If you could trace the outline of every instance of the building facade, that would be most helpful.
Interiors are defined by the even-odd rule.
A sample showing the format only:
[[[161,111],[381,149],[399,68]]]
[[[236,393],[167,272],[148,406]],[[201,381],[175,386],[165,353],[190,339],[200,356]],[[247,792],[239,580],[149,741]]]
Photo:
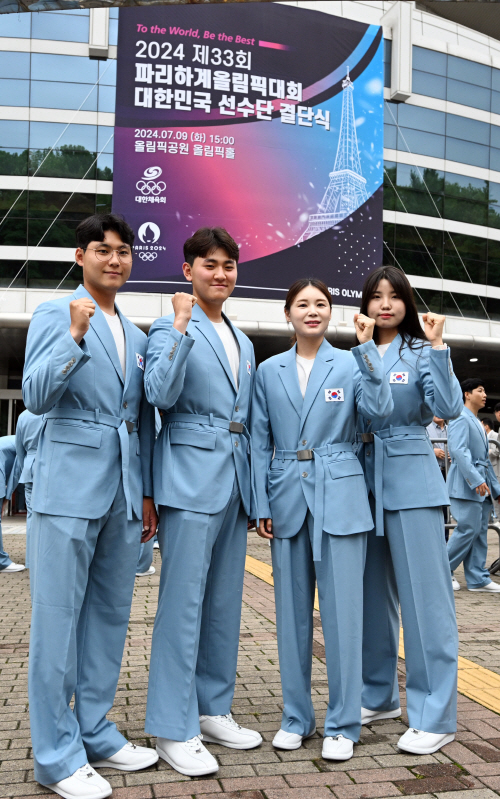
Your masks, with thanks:
[[[484,375],[492,405],[500,399],[500,210],[500,40],[438,16],[415,3],[384,0],[369,2],[299,2],[287,3],[384,26],[385,45],[384,222],[385,261],[400,266],[411,279],[420,309],[447,313],[446,332],[459,376]],[[99,8],[0,15],[0,436],[12,431],[22,406],[20,389],[26,331],[32,312],[40,302],[72,290],[80,281],[79,267],[74,263],[74,230],[80,220],[94,212],[110,210],[113,190],[113,141],[118,15],[127,9]],[[253,339],[260,358],[286,347],[287,330],[280,301],[231,299],[225,311]],[[144,329],[171,308],[170,295],[127,292],[120,296],[120,307]],[[352,316],[357,307],[335,304],[330,335],[341,346],[351,346],[353,336]],[[325,165],[326,176],[333,165]]]

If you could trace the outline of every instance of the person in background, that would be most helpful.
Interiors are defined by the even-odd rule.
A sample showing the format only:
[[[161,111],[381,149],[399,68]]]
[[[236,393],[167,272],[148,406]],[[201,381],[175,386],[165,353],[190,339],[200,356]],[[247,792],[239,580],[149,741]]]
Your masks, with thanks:
[[[30,532],[32,517],[32,504],[31,500],[33,481],[33,468],[40,434],[44,421],[43,416],[38,416],[25,409],[20,415],[17,421],[15,436],[17,459],[21,473],[18,482],[24,484],[25,500],[27,513],[26,524],[26,567],[30,567]]]
[[[155,537],[146,542],[141,543],[139,558],[137,566],[136,577],[151,576],[157,571],[152,564],[154,551]]]
[[[494,409],[494,413],[496,422],[497,432],[500,431],[500,402],[495,405]]]
[[[15,436],[5,436],[0,438],[0,574],[5,574],[22,571],[26,568],[23,564],[14,563],[3,549],[1,519],[18,481],[19,471],[16,455],[16,447]]]
[[[432,422],[427,427],[427,431],[431,440],[438,438],[447,439],[447,424],[445,420],[434,415]],[[445,460],[445,445],[433,442],[433,447],[443,479],[446,479]],[[445,525],[447,521],[447,505],[443,505],[443,512]],[[445,540],[448,541],[449,533],[448,529],[445,526],[444,530],[445,534]],[[448,459],[450,457],[448,453]]]
[[[478,378],[468,378],[461,383],[465,406],[460,416],[449,423],[449,446],[452,462],[448,475],[447,483],[452,513],[457,522],[448,543],[448,554],[452,575],[459,564],[463,562],[468,591],[491,593],[500,593],[500,585],[492,581],[486,565],[488,524],[492,507],[492,498],[500,497],[500,486],[488,455],[488,441],[485,430],[478,418],[478,412],[484,408],[487,397],[482,380]],[[453,576],[453,589],[461,590],[458,582]]]
[[[500,477],[500,449],[494,444],[490,444],[489,449],[489,456],[494,472],[498,480]],[[485,417],[481,419],[481,423],[482,423],[489,441],[498,441],[498,434],[494,429],[493,425],[494,425],[493,421],[491,417]],[[500,514],[499,512],[500,506],[499,501],[493,498],[494,516],[498,518]]]

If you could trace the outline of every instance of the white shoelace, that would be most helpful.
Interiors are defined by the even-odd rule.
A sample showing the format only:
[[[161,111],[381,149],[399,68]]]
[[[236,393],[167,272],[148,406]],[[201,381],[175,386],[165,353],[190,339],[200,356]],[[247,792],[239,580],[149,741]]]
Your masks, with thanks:
[[[185,742],[185,747],[191,752],[195,754],[201,753],[202,749],[201,740],[203,739],[201,734],[194,737]]]
[[[234,720],[231,713],[224,715],[219,715],[212,717],[215,719],[223,723],[223,725],[227,727],[236,731],[241,730],[241,726]]]

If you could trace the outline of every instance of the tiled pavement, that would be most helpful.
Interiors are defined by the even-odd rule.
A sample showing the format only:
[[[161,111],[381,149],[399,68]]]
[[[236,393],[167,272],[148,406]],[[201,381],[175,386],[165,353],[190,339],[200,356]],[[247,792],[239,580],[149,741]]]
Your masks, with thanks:
[[[456,741],[435,755],[419,757],[397,752],[396,742],[406,727],[405,720],[383,721],[364,728],[353,759],[344,764],[322,761],[320,735],[308,740],[300,750],[279,753],[270,745],[281,718],[281,702],[272,586],[247,573],[245,583],[237,685],[233,709],[235,717],[242,724],[259,729],[265,739],[262,746],[247,753],[208,745],[221,764],[218,774],[210,778],[191,779],[177,774],[164,762],[144,772],[126,774],[111,770],[100,770],[111,781],[115,799],[150,799],[166,797],[195,797],[199,799],[325,799],[334,796],[338,799],[374,799],[404,795],[438,797],[442,799],[492,799],[500,794],[500,716],[467,698],[459,696],[459,730]],[[33,779],[29,732],[26,683],[30,605],[27,573],[0,576],[1,625],[0,630],[0,797],[22,797],[45,792]],[[138,579],[120,681],[112,716],[123,733],[136,743],[154,745],[143,733],[150,644],[161,564],[159,554],[155,551],[156,576]],[[456,596],[462,655],[500,674],[500,597],[471,594],[462,589]],[[313,691],[319,729],[322,723],[327,701],[326,671],[319,613],[315,613]],[[23,560],[25,536],[12,534],[20,528],[5,521],[4,542],[13,559]],[[257,559],[269,562],[269,547],[251,532],[248,553]],[[491,542],[489,562],[498,556],[496,535]],[[400,661],[400,674],[404,680],[404,661]],[[458,578],[463,587],[463,576],[459,571]]]

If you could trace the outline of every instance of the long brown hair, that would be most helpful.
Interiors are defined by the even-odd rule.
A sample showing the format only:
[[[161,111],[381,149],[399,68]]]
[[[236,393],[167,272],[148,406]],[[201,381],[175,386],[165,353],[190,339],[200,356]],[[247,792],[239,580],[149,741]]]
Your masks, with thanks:
[[[420,322],[412,288],[405,274],[397,267],[389,265],[379,267],[368,275],[363,286],[360,312],[368,317],[368,305],[381,280],[386,279],[392,286],[394,290],[405,305],[406,311],[404,318],[398,327],[398,331],[402,339],[401,350],[405,343],[412,349],[420,348],[427,338]],[[378,329],[375,325],[374,334],[374,342],[378,344]]]
[[[290,286],[286,296],[284,309],[289,313],[292,304],[299,293],[308,286],[312,286],[322,292],[327,300],[331,308],[333,304],[333,300],[328,288],[324,282],[315,278],[304,278],[296,281]],[[297,340],[295,332],[291,338],[291,342],[290,346],[293,346]]]

